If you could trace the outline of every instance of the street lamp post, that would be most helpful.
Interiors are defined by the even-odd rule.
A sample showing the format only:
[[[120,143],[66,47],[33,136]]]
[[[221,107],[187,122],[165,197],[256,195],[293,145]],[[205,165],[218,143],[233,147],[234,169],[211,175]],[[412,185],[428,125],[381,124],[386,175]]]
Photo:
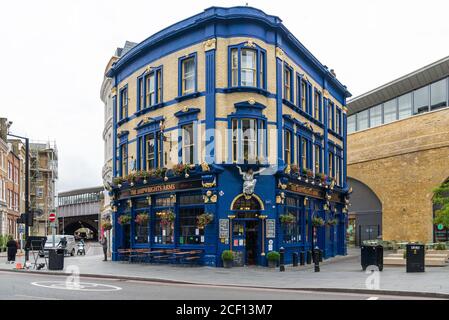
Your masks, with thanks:
[[[29,235],[29,229],[28,218],[30,214],[29,191],[29,182],[30,177],[29,176],[30,172],[29,161],[29,138],[19,136],[8,133],[8,135],[15,138],[24,139],[25,141],[26,156],[25,157],[25,211],[27,219],[25,219],[25,243],[27,242]],[[25,244],[25,261],[24,268],[26,265],[26,263],[29,259],[29,251],[28,246],[27,248]]]

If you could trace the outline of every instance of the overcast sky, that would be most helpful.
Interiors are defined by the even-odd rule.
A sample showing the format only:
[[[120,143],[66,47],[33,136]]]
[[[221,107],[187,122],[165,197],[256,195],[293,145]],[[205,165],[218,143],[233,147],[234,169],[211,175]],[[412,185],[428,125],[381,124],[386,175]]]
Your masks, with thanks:
[[[339,79],[356,96],[449,55],[449,0],[414,1],[382,0],[371,1],[347,0],[284,1],[280,0],[224,1],[193,0],[189,1],[111,0],[57,0],[3,1],[0,15],[0,116],[5,116],[14,123],[11,132],[26,135],[36,140],[56,140],[59,153],[59,191],[101,185],[101,171],[103,164],[103,106],[99,95],[105,67],[117,47],[122,46],[126,40],[140,42],[159,30],[212,6],[250,5],[261,9],[270,14],[279,16],[287,27],[322,63],[335,70]]]

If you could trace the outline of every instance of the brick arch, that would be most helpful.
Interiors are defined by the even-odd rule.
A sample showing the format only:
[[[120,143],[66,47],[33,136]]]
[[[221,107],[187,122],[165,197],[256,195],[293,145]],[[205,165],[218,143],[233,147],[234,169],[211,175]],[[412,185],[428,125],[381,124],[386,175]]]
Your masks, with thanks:
[[[433,190],[449,177],[449,129],[449,107],[435,112],[427,113],[348,135],[348,176],[363,182],[378,196],[382,203],[383,220],[383,235],[385,240],[433,242]]]

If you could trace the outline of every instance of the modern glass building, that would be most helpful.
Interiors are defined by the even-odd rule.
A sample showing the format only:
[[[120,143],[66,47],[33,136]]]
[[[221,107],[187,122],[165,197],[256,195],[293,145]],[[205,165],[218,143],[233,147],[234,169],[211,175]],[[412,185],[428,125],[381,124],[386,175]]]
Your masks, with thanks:
[[[114,182],[109,191],[113,201],[113,259],[118,260],[125,249],[144,249],[162,252],[169,250],[200,252],[200,264],[222,266],[221,255],[224,250],[233,250],[237,265],[267,265],[266,253],[286,248],[286,263],[291,261],[292,253],[309,252],[315,245],[324,251],[325,258],[346,254],[345,232],[347,221],[348,187],[346,181],[346,99],[351,93],[335,78],[335,73],[319,62],[288,30],[279,18],[250,7],[213,8],[170,26],[138,44],[112,64],[107,74],[113,81],[113,168]]]

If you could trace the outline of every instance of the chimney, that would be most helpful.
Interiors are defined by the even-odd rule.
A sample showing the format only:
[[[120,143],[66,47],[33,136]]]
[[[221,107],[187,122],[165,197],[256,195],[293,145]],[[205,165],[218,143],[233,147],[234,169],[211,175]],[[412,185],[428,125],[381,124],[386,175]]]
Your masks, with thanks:
[[[6,142],[7,138],[8,128],[8,122],[7,118],[0,118],[0,139],[1,139]]]

